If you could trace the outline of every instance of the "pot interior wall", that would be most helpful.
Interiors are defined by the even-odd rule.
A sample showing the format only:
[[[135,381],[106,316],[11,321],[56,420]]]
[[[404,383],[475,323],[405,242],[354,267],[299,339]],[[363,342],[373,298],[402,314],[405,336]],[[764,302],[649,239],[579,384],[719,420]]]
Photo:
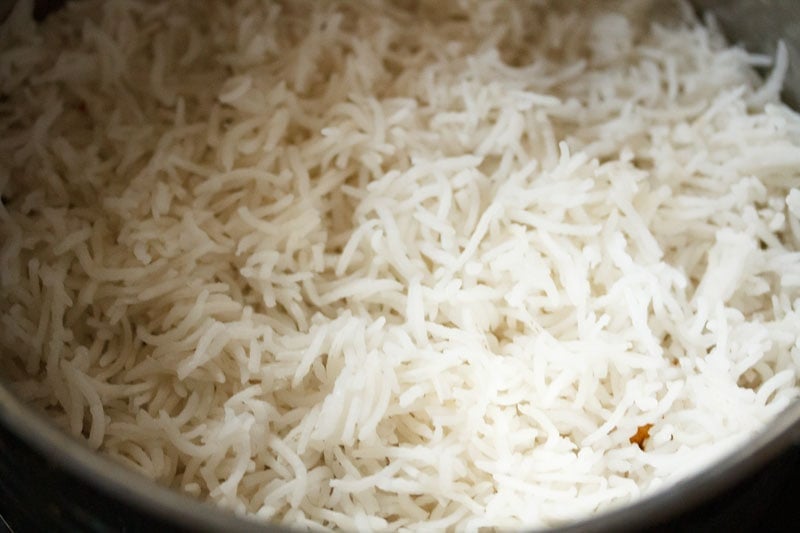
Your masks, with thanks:
[[[782,40],[786,45],[789,56],[789,65],[782,94],[783,100],[795,110],[799,109],[800,99],[800,2],[793,0],[693,0],[692,3],[700,13],[709,12],[713,14],[731,43],[741,43],[749,51],[770,54],[774,54],[778,40]]]

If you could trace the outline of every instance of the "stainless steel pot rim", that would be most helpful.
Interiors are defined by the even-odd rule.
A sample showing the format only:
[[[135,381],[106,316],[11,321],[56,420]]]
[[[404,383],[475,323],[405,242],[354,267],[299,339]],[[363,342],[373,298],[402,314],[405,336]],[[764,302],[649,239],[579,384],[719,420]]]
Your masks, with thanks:
[[[173,524],[179,524],[194,531],[291,532],[290,528],[272,524],[266,525],[198,500],[174,490],[163,487],[107,457],[95,452],[78,439],[64,432],[40,414],[16,398],[5,384],[0,383],[0,424],[11,430],[50,463],[86,481],[96,488],[134,507],[140,512],[153,514]],[[790,446],[800,444],[800,398],[794,402],[745,445],[697,473],[663,490],[626,505],[565,526],[548,530],[554,532],[590,532],[634,530],[655,525],[701,504],[746,478]]]

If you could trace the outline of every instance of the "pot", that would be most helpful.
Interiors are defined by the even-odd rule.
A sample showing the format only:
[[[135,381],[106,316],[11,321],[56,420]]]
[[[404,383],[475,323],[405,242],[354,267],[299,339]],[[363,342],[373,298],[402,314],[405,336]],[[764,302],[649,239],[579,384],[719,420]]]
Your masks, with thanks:
[[[0,380],[0,501],[6,499],[0,510],[11,523],[38,530],[135,531],[159,528],[180,531],[290,531],[280,526],[259,524],[163,487],[91,450],[83,443],[58,429],[43,417],[15,398]],[[722,460],[665,490],[625,506],[552,531],[606,531],[680,529],[690,523],[691,516],[716,498],[741,503],[742,511],[733,518],[720,518],[706,527],[742,529],[748,525],[739,518],[748,514],[740,494],[740,487],[756,482],[753,474],[768,467],[766,478],[787,477],[786,461],[778,466],[768,466],[770,461],[781,455],[800,465],[800,401],[795,401],[757,436]],[[700,11],[713,13],[731,42],[741,42],[750,51],[772,53],[779,38],[784,40],[791,58],[783,95],[785,102],[797,109],[800,102],[800,5],[793,0],[694,0],[693,6]],[[37,16],[42,17],[64,3],[58,0],[37,2]],[[755,486],[764,500],[775,496],[766,489]],[[0,20],[4,10],[0,5]]]

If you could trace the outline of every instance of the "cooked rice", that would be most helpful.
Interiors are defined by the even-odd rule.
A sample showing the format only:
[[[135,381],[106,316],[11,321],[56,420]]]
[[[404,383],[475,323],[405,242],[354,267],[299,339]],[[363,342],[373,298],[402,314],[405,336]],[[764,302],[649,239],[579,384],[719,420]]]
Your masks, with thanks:
[[[473,529],[552,525],[626,503],[699,469],[749,438],[797,397],[800,362],[800,119],[778,100],[787,54],[779,47],[774,74],[763,83],[750,68],[766,59],[727,45],[712,24],[699,24],[684,7],[681,20],[645,26],[646,15],[626,19],[624,2],[597,4],[484,1],[224,2],[73,1],[41,24],[32,23],[30,2],[19,2],[0,32],[0,299],[2,371],[18,394],[93,447],[162,483],[246,514],[293,525],[366,530]]]

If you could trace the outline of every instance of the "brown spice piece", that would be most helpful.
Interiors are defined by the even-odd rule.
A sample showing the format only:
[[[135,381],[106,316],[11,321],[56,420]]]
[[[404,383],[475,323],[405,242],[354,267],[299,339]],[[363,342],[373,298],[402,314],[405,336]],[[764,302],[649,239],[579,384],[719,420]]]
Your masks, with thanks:
[[[629,442],[633,444],[634,443],[638,445],[640,449],[644,450],[644,442],[649,436],[649,432],[653,425],[654,424],[645,424],[638,427],[636,433],[630,437]]]

